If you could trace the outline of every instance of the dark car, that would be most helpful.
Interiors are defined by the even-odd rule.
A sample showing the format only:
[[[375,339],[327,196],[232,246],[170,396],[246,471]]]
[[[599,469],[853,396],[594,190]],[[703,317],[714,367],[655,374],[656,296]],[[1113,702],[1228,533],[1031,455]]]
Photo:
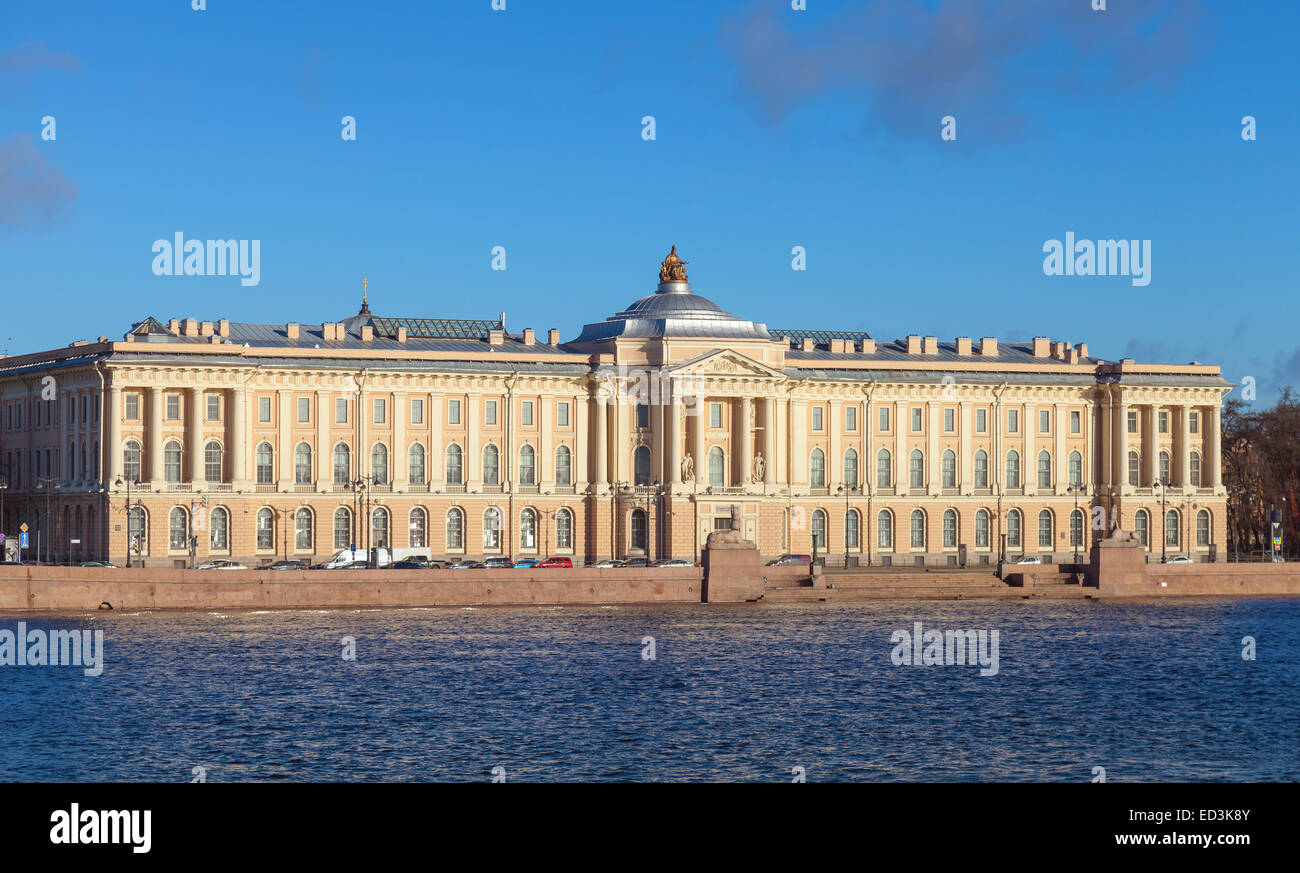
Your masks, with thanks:
[[[650,567],[650,561],[644,557],[631,557],[624,559],[623,567]]]
[[[425,563],[425,567],[429,569],[447,569],[453,566],[452,562],[444,560],[431,560]]]
[[[766,563],[768,566],[799,565],[811,565],[812,561],[810,555],[802,554],[784,554],[779,557]]]
[[[308,568],[305,562],[296,560],[284,560],[273,563],[269,568],[271,570],[304,570]]]
[[[493,569],[510,569],[514,567],[514,562],[511,558],[502,556],[495,556],[486,559],[482,563],[482,568]]]
[[[406,560],[402,560],[393,563],[388,567],[391,569],[426,569],[426,565],[423,561]]]
[[[540,562],[537,566],[540,568],[572,568],[573,564],[572,559],[568,557],[557,556],[548,558]]]
[[[469,560],[463,560],[452,565],[449,569],[476,569],[483,568],[484,565],[480,562]]]

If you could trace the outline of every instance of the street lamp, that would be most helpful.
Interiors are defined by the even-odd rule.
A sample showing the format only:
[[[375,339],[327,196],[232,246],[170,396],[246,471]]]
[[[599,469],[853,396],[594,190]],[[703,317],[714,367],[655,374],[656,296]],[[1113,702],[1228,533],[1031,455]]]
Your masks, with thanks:
[[[1167,563],[1167,557],[1166,551],[1167,543],[1167,526],[1166,517],[1167,491],[1168,485],[1167,481],[1162,480],[1158,480],[1153,483],[1153,489],[1159,488],[1161,497],[1161,512],[1160,523],[1162,534],[1161,538],[1162,542],[1162,554],[1161,563]]]
[[[844,568],[847,569],[849,565],[849,545],[847,533],[849,528],[848,523],[850,504],[850,499],[853,489],[841,485],[837,487],[836,494],[844,496],[845,504],[844,547]]]
[[[114,483],[116,488],[121,489],[125,484],[126,492],[126,500],[125,504],[126,520],[127,547],[126,554],[126,567],[131,568],[132,537],[131,528],[131,506],[130,489],[132,484],[139,486],[140,481],[122,477],[118,477]]]
[[[1074,562],[1077,566],[1079,562],[1079,546],[1083,536],[1083,525],[1081,520],[1079,534],[1076,538],[1074,528],[1074,519],[1077,517],[1079,509],[1079,493],[1086,493],[1086,487],[1081,481],[1070,485],[1067,490],[1074,495],[1075,503],[1074,513],[1071,517],[1070,534],[1074,547]]]
[[[57,561],[57,554],[50,543],[55,539],[52,535],[53,531],[56,526],[53,522],[52,517],[51,502],[54,491],[60,488],[59,479],[52,477],[37,477],[36,484],[45,489],[47,500],[45,519],[46,524],[42,528],[43,538],[42,546],[47,562],[53,557]],[[45,526],[49,527],[51,531],[44,531]]]
[[[0,535],[4,534],[4,530],[6,518],[3,505],[4,493],[8,488],[7,478],[0,476]],[[0,560],[5,560],[7,553],[7,545],[2,541],[0,541]]]

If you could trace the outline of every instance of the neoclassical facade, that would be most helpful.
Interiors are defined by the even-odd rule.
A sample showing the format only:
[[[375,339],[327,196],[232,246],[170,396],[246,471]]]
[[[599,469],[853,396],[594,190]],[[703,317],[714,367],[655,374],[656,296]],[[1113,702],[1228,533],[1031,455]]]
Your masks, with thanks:
[[[1229,386],[1216,366],[1147,364],[1091,358],[1087,346],[1038,337],[1026,342],[917,336],[881,343],[863,332],[772,328],[732,315],[693,291],[675,249],[662,264],[657,290],[563,343],[557,330],[509,332],[502,318],[480,321],[375,316],[365,301],[357,316],[312,325],[145,319],[122,338],[0,359],[0,519],[11,540],[26,522],[32,548],[57,560],[98,559],[175,567],[227,556],[253,566],[284,558],[319,561],[347,546],[425,547],[437,558],[568,555],[578,563],[631,555],[696,559],[709,531],[729,524],[732,504],[740,506],[743,530],[766,556],[815,552],[833,565],[976,565],[1029,554],[1067,563],[1109,525],[1136,531],[1151,552],[1223,559],[1226,495],[1221,481],[1220,409]]]

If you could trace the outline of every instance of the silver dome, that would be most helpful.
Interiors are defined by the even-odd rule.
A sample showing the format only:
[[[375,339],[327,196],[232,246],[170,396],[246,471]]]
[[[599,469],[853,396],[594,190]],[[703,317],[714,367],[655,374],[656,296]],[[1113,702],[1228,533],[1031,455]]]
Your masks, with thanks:
[[[621,338],[687,337],[772,340],[764,324],[741,319],[723,310],[711,300],[692,293],[688,282],[661,282],[654,293],[638,299],[625,309],[601,322],[585,325],[581,333],[573,342],[585,342]]]

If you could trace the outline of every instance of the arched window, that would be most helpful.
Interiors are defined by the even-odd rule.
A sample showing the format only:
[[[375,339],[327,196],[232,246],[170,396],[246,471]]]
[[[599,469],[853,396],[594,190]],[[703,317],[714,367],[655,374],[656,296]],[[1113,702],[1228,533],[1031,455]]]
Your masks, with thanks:
[[[942,518],[942,526],[943,548],[956,548],[958,539],[958,519],[955,510],[951,509],[944,510]]]
[[[521,446],[519,462],[519,481],[521,485],[536,485],[535,451],[532,446],[526,445]]]
[[[263,508],[258,511],[256,518],[256,541],[258,550],[274,550],[275,544],[274,513],[268,508]]]
[[[448,485],[458,486],[463,484],[463,466],[461,449],[457,444],[453,443],[446,448],[445,455],[445,478]]]
[[[311,510],[306,507],[300,507],[295,514],[295,549],[301,551],[310,551],[314,550],[313,517]]]
[[[422,548],[427,546],[427,516],[424,508],[416,507],[409,512],[409,545],[413,548]]]
[[[141,507],[137,506],[131,508],[128,512],[128,530],[130,550],[137,555],[148,555],[147,517],[145,510]]]
[[[1006,487],[1015,489],[1021,487],[1020,464],[1020,457],[1017,451],[1011,450],[1006,457]]]
[[[1158,458],[1158,482],[1165,485],[1169,484],[1170,480],[1170,456],[1168,452],[1160,451]]]
[[[957,484],[957,475],[956,454],[951,450],[945,450],[941,457],[941,465],[942,487],[947,488],[955,488]]]
[[[352,543],[351,516],[349,509],[341,507],[335,510],[333,517],[333,547],[337,550],[347,549]]]
[[[350,447],[345,443],[340,442],[333,448],[333,481],[335,485],[345,485],[351,482],[350,467]]]
[[[845,516],[845,548],[855,550],[859,548],[859,513],[855,510],[849,510]]]
[[[445,526],[446,548],[449,551],[461,551],[464,547],[464,514],[459,508],[453,507],[446,513]]]
[[[849,448],[845,453],[843,461],[843,484],[846,489],[856,489],[859,487],[858,476],[858,455],[855,449]]]
[[[185,509],[180,507],[175,507],[169,513],[169,550],[180,550],[187,549],[189,544],[188,516]]]
[[[887,510],[882,510],[878,513],[877,522],[877,544],[879,548],[888,550],[893,548],[893,517],[891,512]]]
[[[1149,518],[1146,510],[1138,510],[1135,515],[1134,520],[1134,533],[1144,547],[1149,547]]]
[[[294,455],[295,477],[295,484],[303,485],[312,483],[312,449],[306,442],[301,442],[296,446]]]
[[[975,518],[975,548],[986,549],[990,547],[990,516],[987,510],[983,509],[979,509],[976,513]]]
[[[822,509],[816,509],[812,516],[812,530],[811,530],[814,549],[825,552],[827,546],[827,537],[826,514]]]
[[[572,486],[572,453],[567,446],[561,445],[556,449],[555,464],[555,478],[557,486]]]
[[[1007,542],[1007,547],[1018,549],[1022,547],[1022,518],[1019,510],[1013,509],[1007,513],[1007,528],[1006,532]]]
[[[1037,461],[1037,487],[1040,489],[1048,489],[1052,487],[1052,462],[1051,455],[1045,450],[1038,452]]]
[[[1042,510],[1039,514],[1038,519],[1038,544],[1040,548],[1052,549],[1053,545],[1053,517],[1050,511],[1046,510]]]
[[[372,447],[371,460],[371,474],[374,478],[374,485],[385,485],[389,483],[388,460],[388,448],[382,443],[377,443]]]
[[[411,485],[424,485],[426,481],[426,452],[422,444],[416,443],[410,446],[408,450],[408,477]]]
[[[1082,455],[1077,451],[1071,451],[1068,458],[1068,467],[1069,485],[1076,488],[1082,486]]]
[[[911,513],[910,522],[910,542],[913,549],[925,549],[926,541],[925,516],[922,510],[916,509]]]
[[[918,449],[914,449],[909,456],[909,487],[913,489],[919,489],[924,487],[925,466],[923,453]]]
[[[173,439],[166,444],[164,450],[164,476],[166,481],[170,483],[180,483],[181,471],[181,444]]]
[[[725,461],[723,451],[719,446],[713,446],[708,453],[708,466],[709,484],[713,486],[720,486],[725,485]]]
[[[1071,512],[1070,531],[1071,547],[1078,548],[1083,545],[1083,539],[1084,517],[1083,511],[1076,509]]]
[[[372,515],[372,528],[371,547],[376,548],[387,548],[391,546],[390,534],[389,515],[386,508],[380,507],[373,510]]]
[[[256,483],[261,484],[271,484],[275,481],[273,464],[274,454],[270,442],[260,442],[256,448],[255,453],[255,461]]]
[[[520,522],[520,547],[524,549],[537,549],[537,516],[535,510],[526,507],[521,513]]]
[[[645,511],[640,509],[635,509],[631,515],[631,536],[630,545],[631,549],[644,551],[646,549],[647,535],[647,517]]]
[[[210,550],[224,552],[229,550],[229,513],[224,507],[214,507],[210,514]]]
[[[1188,484],[1198,488],[1202,486],[1201,477],[1201,457],[1199,453],[1193,452],[1190,457],[1189,482]]]
[[[1138,487],[1140,480],[1140,455],[1135,451],[1129,451],[1127,460],[1128,472],[1128,481],[1130,486]]]
[[[651,455],[650,450],[647,446],[641,445],[634,450],[633,457],[634,485],[649,485],[651,481]]]
[[[141,448],[140,443],[134,440],[128,440],[124,448],[124,479],[129,482],[134,483],[141,481]]]
[[[483,549],[496,551],[501,549],[501,514],[497,508],[491,507],[484,512],[483,521]]]
[[[1196,519],[1196,545],[1199,547],[1207,547],[1210,543],[1210,515],[1208,510],[1202,509],[1197,512]]]
[[[975,454],[974,459],[974,487],[979,488],[989,488],[988,462],[988,456],[986,452],[982,450],[978,450]]]
[[[218,483],[223,480],[222,447],[217,441],[211,441],[206,444],[204,454],[205,480],[209,482]]]
[[[1165,515],[1165,543],[1169,546],[1179,546],[1180,526],[1179,513],[1175,510],[1168,510]]]
[[[489,444],[483,448],[483,481],[485,485],[495,486],[500,484],[499,451],[495,445]]]
[[[562,550],[571,550],[573,546],[573,513],[566,508],[557,511],[555,515],[555,522],[556,548]]]
[[[886,449],[879,449],[877,456],[877,468],[876,475],[878,488],[888,488],[892,487],[892,462],[891,453]]]
[[[822,488],[826,487],[825,454],[819,449],[816,448],[811,452],[809,469],[810,475],[810,486],[816,488]]]

